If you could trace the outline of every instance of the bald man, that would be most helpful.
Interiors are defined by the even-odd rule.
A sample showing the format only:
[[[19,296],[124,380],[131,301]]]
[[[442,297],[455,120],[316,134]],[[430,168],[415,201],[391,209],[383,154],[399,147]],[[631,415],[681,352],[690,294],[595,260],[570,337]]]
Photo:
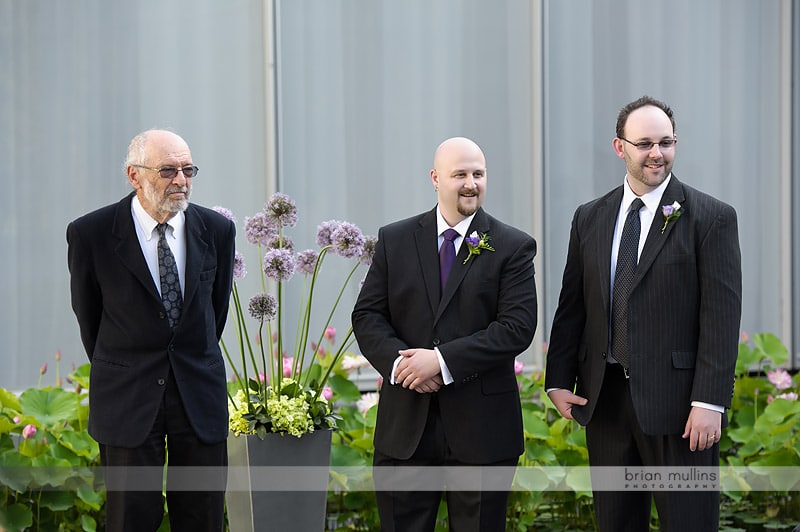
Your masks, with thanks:
[[[174,132],[151,129],[136,136],[130,143],[126,163],[127,178],[134,190],[122,200],[85,215],[69,224],[67,234],[72,303],[86,353],[91,363],[89,433],[98,442],[108,488],[106,531],[156,531],[163,520],[162,473],[168,448],[170,466],[197,466],[196,476],[182,478],[198,491],[182,492],[171,489],[175,478],[167,472],[167,503],[172,531],[219,531],[223,529],[224,483],[227,460],[227,404],[225,367],[218,343],[226,320],[232,283],[235,228],[233,222],[211,210],[189,203],[192,181],[198,172],[187,143]]]
[[[514,468],[524,448],[520,401],[514,370],[515,357],[530,346],[536,328],[537,308],[533,261],[537,245],[532,237],[495,219],[481,208],[487,189],[487,173],[484,153],[474,141],[459,137],[446,140],[436,150],[430,177],[438,202],[432,210],[381,228],[374,258],[351,317],[360,350],[383,377],[374,439],[376,496],[383,531],[433,531],[442,491],[402,481],[401,467],[412,466],[443,472],[450,530],[504,531],[507,499]],[[453,480],[463,466],[506,466],[478,468],[480,484],[465,491]],[[381,482],[394,479],[392,487]]]

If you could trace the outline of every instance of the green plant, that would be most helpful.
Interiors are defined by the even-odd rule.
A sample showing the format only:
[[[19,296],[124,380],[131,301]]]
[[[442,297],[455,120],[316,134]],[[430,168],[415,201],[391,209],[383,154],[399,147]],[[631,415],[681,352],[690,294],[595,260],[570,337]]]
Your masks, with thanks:
[[[336,364],[353,342],[352,327],[348,331],[334,355],[325,358],[318,356],[318,349],[326,335],[330,335],[332,318],[346,287],[359,266],[371,262],[375,238],[365,238],[357,227],[346,222],[334,221],[323,222],[318,228],[317,243],[322,247],[318,251],[309,249],[295,254],[293,241],[284,233],[284,228],[295,226],[297,219],[297,211],[294,201],[286,194],[276,193],[268,200],[263,211],[245,219],[245,236],[250,243],[258,247],[262,293],[251,296],[246,311],[258,327],[256,341],[251,340],[248,330],[248,321],[237,283],[245,273],[243,256],[237,252],[231,306],[237,341],[239,360],[235,362],[223,340],[221,344],[235,379],[235,384],[229,391],[230,430],[236,434],[256,434],[263,439],[268,432],[284,433],[299,437],[316,429],[336,428],[337,418],[328,401],[327,381]],[[315,289],[325,257],[331,251],[347,259],[358,259],[346,277],[315,343],[309,336]],[[289,343],[284,330],[283,301],[286,284],[296,272],[302,274],[305,280],[301,300],[299,316],[293,326],[293,346],[290,357],[285,349]],[[218,212],[232,219],[232,214],[226,208],[214,207]],[[267,278],[274,287],[275,295],[267,293]]]
[[[38,387],[26,390],[18,396],[9,390],[0,389],[0,516],[0,528],[10,531],[33,530],[94,531],[104,519],[105,499],[101,481],[95,477],[94,470],[99,464],[99,447],[86,431],[88,416],[87,394],[89,375],[89,365],[85,364],[71,373],[68,380],[75,386],[72,390],[62,389],[60,376],[56,377],[56,386]],[[47,369],[45,364],[40,372],[40,382]],[[57,372],[60,354],[56,353]]]
[[[729,425],[720,443],[721,463],[730,467],[731,474],[723,476],[722,524],[741,531],[769,525],[779,527],[800,524],[800,498],[797,494],[798,485],[790,486],[792,477],[780,474],[781,468],[800,467],[800,402],[797,395],[800,390],[800,374],[791,375],[780,367],[789,360],[789,352],[775,335],[766,333],[754,335],[751,342],[747,334],[743,332],[736,367],[736,377]]]

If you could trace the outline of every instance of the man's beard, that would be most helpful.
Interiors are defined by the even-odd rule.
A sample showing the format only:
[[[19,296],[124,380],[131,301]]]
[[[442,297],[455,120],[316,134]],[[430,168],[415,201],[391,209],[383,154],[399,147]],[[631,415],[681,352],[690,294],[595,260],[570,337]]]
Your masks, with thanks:
[[[173,215],[181,211],[185,211],[188,207],[191,190],[190,186],[170,186],[164,191],[163,196],[159,196],[156,187],[148,186],[144,188],[144,194],[150,204],[154,206],[161,213],[167,213]],[[171,199],[169,195],[176,192],[184,192],[184,197],[180,199]]]

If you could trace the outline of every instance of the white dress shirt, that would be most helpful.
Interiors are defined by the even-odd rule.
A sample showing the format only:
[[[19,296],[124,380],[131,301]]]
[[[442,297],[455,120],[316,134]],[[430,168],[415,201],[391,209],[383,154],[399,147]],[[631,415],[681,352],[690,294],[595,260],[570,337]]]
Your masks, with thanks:
[[[459,235],[453,240],[456,256],[475,215],[474,213],[452,227]],[[436,209],[437,220],[438,248],[439,250],[444,240],[443,234],[446,230],[451,228],[442,216],[439,205]],[[437,356],[442,375],[444,385],[451,384],[454,380],[438,348],[434,346],[434,350]],[[397,384],[395,378],[395,374],[397,366],[404,357],[399,355],[393,365],[390,382],[392,385]]]
[[[158,224],[144,209],[138,198],[134,196],[131,209],[138,239],[146,262],[157,290],[160,295],[161,289],[158,260],[158,243],[159,237],[155,229]],[[186,239],[185,232],[185,214],[181,211],[166,222],[168,226],[165,235],[168,244],[176,262],[182,295],[185,293]]]

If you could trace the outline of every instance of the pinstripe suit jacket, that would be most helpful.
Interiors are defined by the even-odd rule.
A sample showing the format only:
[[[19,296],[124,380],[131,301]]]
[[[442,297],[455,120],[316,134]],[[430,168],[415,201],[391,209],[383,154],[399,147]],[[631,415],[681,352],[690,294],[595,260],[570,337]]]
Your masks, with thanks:
[[[680,202],[682,215],[662,232],[663,217],[657,213],[646,239],[637,268],[628,309],[631,396],[640,425],[646,434],[679,434],[684,431],[692,400],[730,407],[738,345],[741,308],[741,265],[736,212],[732,207],[679,181],[674,173],[661,199],[660,206]],[[546,372],[546,387],[570,389],[589,400],[586,406],[573,408],[572,414],[583,426],[589,422],[595,409],[603,380],[609,343],[610,259],[614,229],[623,191],[622,185],[607,194],[578,208],[573,219],[561,293],[551,333]]]

